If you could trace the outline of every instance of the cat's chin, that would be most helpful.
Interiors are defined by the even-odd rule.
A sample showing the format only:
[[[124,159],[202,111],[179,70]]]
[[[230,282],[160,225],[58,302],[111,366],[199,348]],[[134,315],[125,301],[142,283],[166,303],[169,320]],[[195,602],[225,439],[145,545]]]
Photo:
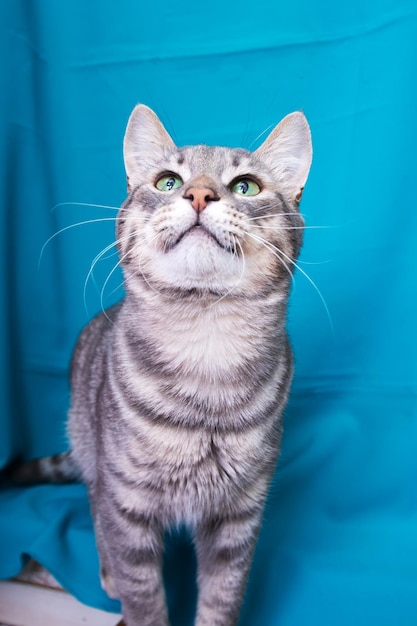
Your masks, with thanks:
[[[242,261],[238,256],[227,250],[207,231],[203,228],[198,226],[189,230],[174,247],[167,251],[154,257],[151,263],[152,272],[159,283],[163,282],[168,286],[185,289],[223,289],[228,290],[242,279]]]

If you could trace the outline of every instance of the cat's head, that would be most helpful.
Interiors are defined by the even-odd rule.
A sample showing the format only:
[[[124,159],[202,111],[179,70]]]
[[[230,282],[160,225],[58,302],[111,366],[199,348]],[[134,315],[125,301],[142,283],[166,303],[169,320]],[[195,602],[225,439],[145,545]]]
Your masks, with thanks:
[[[174,143],[153,111],[143,105],[138,105],[131,114],[124,139],[124,153],[129,195],[119,214],[117,234],[119,250],[128,288],[135,281],[144,281],[156,291],[175,289],[211,291],[216,294],[257,292],[276,287],[278,282],[288,284],[302,241],[303,223],[298,207],[311,164],[312,152],[309,126],[303,114],[298,111],[285,117],[256,151],[201,145],[179,148]]]

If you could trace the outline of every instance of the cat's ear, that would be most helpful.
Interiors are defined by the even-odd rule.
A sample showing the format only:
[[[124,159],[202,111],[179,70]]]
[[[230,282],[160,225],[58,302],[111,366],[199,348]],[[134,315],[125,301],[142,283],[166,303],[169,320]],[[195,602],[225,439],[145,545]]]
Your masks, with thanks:
[[[299,201],[310,170],[312,155],[312,148],[310,128],[304,115],[300,112],[295,112],[288,115],[277,125],[264,142],[255,152],[273,171],[279,182],[292,199]]]
[[[150,108],[142,104],[138,104],[133,111],[130,116],[127,126],[124,139],[124,159],[129,191],[137,184],[141,181],[140,171],[144,165],[149,162],[158,162],[162,160],[164,152],[175,147],[174,143],[157,116]]]

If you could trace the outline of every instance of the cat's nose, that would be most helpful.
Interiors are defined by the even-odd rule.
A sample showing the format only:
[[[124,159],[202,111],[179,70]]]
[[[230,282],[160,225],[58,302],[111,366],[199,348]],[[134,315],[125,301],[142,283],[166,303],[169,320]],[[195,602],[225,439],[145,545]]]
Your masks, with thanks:
[[[200,212],[204,210],[207,206],[210,201],[216,201],[220,199],[216,194],[211,188],[207,187],[199,187],[195,186],[187,189],[183,197],[190,200],[193,208],[196,212]]]

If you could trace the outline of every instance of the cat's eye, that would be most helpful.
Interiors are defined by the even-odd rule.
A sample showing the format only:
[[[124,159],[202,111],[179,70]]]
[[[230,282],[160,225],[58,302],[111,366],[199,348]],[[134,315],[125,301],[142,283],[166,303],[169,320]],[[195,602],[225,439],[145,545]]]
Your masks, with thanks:
[[[179,176],[172,174],[162,175],[156,182],[155,185],[158,190],[163,191],[167,191],[167,192],[180,187],[183,185],[183,182]]]
[[[238,180],[233,183],[231,188],[233,192],[239,195],[244,196],[254,196],[260,193],[261,189],[257,182],[249,178],[243,178]]]

